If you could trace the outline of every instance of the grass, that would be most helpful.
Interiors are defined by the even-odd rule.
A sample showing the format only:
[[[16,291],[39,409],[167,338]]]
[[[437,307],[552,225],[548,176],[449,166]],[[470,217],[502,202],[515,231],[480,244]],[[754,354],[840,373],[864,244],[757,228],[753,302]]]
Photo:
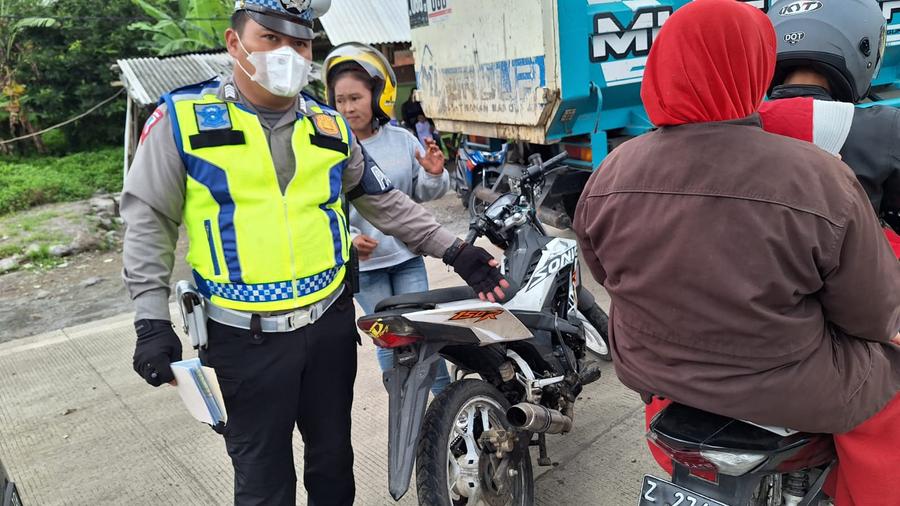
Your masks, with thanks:
[[[20,254],[24,254],[29,262],[39,265],[50,265],[57,263],[59,259],[52,257],[49,252],[49,248],[58,244],[62,245],[69,244],[73,237],[75,229],[82,227],[81,223],[85,221],[84,217],[60,221],[61,213],[52,211],[30,212],[0,216],[0,259]],[[26,251],[32,245],[37,245],[40,249],[36,251]]]
[[[0,158],[0,215],[23,210],[43,204],[84,199],[91,197],[96,191],[116,192],[120,190],[122,185],[122,148],[105,148],[91,152],[83,152],[61,157]]]
[[[56,204],[0,216],[0,259],[20,255],[20,268],[45,270],[52,268],[66,261],[66,259],[52,256],[49,250],[56,245],[69,245],[77,234],[84,232],[93,235],[103,235],[87,211],[87,204],[78,203],[74,204]],[[102,250],[109,249],[116,245],[105,239],[96,249]]]

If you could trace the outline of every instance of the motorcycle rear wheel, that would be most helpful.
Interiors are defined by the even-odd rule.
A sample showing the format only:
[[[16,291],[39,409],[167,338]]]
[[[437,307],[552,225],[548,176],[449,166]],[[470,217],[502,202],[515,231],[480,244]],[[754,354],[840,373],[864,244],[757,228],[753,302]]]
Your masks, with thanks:
[[[530,454],[526,444],[519,445],[499,459],[483,445],[479,438],[483,431],[489,429],[510,430],[505,414],[510,405],[506,398],[492,385],[481,380],[465,379],[453,383],[433,401],[426,412],[418,443],[416,465],[416,483],[419,504],[431,506],[528,506],[534,505],[534,484]],[[531,437],[527,432],[522,437]]]

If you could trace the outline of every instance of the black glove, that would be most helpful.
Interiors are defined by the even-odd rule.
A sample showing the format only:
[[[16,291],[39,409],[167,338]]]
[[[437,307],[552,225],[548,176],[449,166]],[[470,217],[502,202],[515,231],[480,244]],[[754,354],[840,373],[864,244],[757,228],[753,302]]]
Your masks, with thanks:
[[[476,293],[493,293],[494,288],[498,286],[503,278],[498,268],[489,264],[494,259],[491,254],[482,248],[457,240],[444,256],[444,262],[452,266],[457,274],[465,280],[468,285],[474,289]]]
[[[137,335],[137,340],[133,360],[133,369],[149,384],[156,387],[175,379],[170,364],[182,360],[182,347],[180,339],[175,332],[171,322],[166,320],[159,320],[143,319],[135,322],[135,328]]]

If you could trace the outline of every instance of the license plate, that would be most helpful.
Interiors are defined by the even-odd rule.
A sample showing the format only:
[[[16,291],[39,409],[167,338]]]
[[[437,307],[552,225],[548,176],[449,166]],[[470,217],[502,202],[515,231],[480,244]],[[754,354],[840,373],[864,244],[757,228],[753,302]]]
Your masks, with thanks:
[[[664,480],[649,475],[645,475],[638,506],[728,506],[723,503],[706,497]]]

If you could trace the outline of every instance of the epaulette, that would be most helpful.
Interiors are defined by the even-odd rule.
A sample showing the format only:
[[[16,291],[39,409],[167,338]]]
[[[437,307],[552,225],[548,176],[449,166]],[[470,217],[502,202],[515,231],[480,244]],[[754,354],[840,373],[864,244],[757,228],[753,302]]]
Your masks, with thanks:
[[[217,89],[221,84],[220,78],[216,76],[206,80],[176,88],[165,94],[171,96],[184,95],[197,95],[207,89]],[[158,100],[161,105],[165,100],[165,95]]]

